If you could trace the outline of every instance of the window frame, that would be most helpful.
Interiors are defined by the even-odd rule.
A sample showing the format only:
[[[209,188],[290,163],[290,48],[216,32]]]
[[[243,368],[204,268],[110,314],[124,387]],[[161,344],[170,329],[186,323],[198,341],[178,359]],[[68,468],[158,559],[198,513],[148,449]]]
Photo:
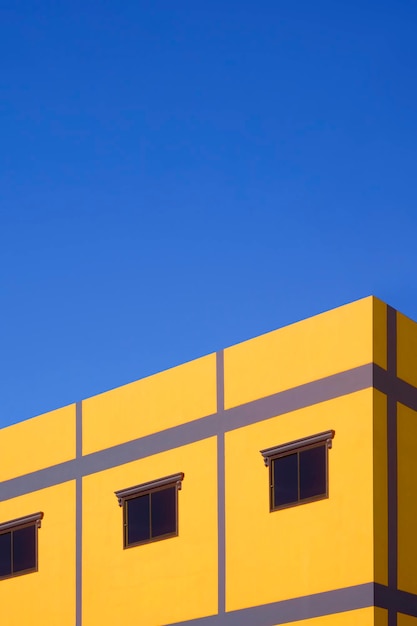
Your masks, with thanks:
[[[265,466],[269,468],[269,507],[271,512],[305,504],[316,501],[329,498],[329,469],[328,450],[332,448],[332,441],[335,434],[335,430],[329,430],[269,448],[260,451],[264,461]],[[325,493],[306,498],[300,498],[300,452],[317,447],[325,447],[325,473],[326,489]],[[274,501],[274,462],[278,459],[291,455],[292,454],[297,454],[297,476],[298,498],[291,502],[275,506]]]
[[[38,530],[41,526],[41,521],[45,513],[41,512],[32,514],[4,522],[0,523],[0,536],[2,535],[11,534],[11,543],[10,547],[11,553],[11,574],[0,575],[0,581],[35,572],[39,570],[38,563],[39,565],[38,550],[39,545],[38,538]],[[27,568],[23,570],[13,571],[14,562],[13,557],[13,536],[14,532],[32,526],[34,527],[35,533],[35,563],[34,567]]]
[[[181,472],[124,489],[116,491],[115,494],[118,500],[119,506],[123,508],[123,548],[125,549],[158,541],[178,536],[179,531],[178,494],[182,487],[182,481],[185,474]],[[157,536],[134,542],[128,542],[128,517],[127,502],[136,498],[148,495],[150,496],[150,534],[152,534],[152,526],[151,522],[152,516],[152,501],[151,494],[175,487],[175,531]]]

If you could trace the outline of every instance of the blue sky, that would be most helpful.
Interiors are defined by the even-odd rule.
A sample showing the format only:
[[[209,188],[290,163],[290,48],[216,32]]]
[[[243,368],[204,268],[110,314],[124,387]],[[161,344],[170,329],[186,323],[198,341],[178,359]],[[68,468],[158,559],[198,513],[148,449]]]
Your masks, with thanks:
[[[372,293],[417,320],[417,198],[416,175],[417,153],[417,4],[412,1],[348,1],[212,0],[208,3],[184,0],[56,1],[3,0],[0,7],[0,212],[1,312],[0,345],[2,358],[0,426],[7,425],[131,381]]]

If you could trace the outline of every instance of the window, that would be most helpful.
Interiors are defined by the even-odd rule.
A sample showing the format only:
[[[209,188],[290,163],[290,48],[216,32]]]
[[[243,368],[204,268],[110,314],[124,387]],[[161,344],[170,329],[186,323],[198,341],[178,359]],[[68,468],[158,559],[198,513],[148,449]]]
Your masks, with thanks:
[[[270,507],[271,511],[328,497],[328,449],[331,448],[335,431],[331,430],[308,437],[267,449],[261,451],[265,464],[269,468],[270,486]]]
[[[0,524],[0,579],[37,571],[38,567],[37,532],[44,514],[40,512],[6,522]]]
[[[178,535],[178,492],[181,488],[181,484],[184,477],[184,473],[179,473],[133,487],[114,492],[123,510],[123,540],[125,548],[171,537]]]

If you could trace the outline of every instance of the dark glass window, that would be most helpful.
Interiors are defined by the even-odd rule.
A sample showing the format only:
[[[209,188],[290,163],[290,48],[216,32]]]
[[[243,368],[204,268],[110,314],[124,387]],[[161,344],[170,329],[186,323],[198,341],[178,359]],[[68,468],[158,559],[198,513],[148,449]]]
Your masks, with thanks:
[[[170,534],[176,534],[177,519],[176,510],[176,487],[171,487],[163,490],[156,491],[150,494],[151,502],[151,534],[153,538]]]
[[[12,573],[12,562],[11,539],[11,531],[0,535],[0,577],[10,576]]]
[[[298,450],[271,460],[271,510],[277,509],[315,499],[327,498],[327,445],[325,443],[317,446]]]
[[[124,511],[124,548],[132,546],[178,535],[178,516],[177,512],[178,496],[178,491],[181,487],[181,482],[184,474],[177,474],[134,487],[116,492],[119,502]]]
[[[177,486],[171,486],[170,487],[153,491],[125,501],[125,547],[155,540],[162,537],[173,536],[177,534]]]
[[[37,532],[44,513],[38,513],[8,522],[0,523],[0,578],[4,578],[30,572],[37,571]]]
[[[290,454],[277,459],[273,463],[273,486],[274,484],[273,495],[274,499],[273,504],[273,508],[284,506],[298,500],[298,454]]]
[[[327,494],[326,465],[327,450],[325,445],[319,446],[300,451],[299,456],[300,500],[313,498]]]
[[[35,524],[24,528],[13,531],[13,571],[15,573],[36,568],[36,531]]]
[[[127,536],[126,537],[126,544],[129,545],[150,540],[151,536],[150,527],[150,500],[149,493],[126,501],[125,505],[126,525]]]

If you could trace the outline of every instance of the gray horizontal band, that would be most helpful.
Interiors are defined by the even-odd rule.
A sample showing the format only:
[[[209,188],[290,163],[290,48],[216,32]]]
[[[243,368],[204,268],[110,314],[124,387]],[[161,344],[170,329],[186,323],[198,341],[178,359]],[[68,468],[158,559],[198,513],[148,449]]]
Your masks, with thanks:
[[[76,479],[76,461],[74,460],[23,475],[0,483],[0,501],[4,501],[16,497],[52,486]]]
[[[181,490],[181,482],[184,477],[184,473],[178,473],[166,477],[154,480],[131,487],[116,491],[115,494],[119,502],[119,505],[122,506],[125,500],[163,487],[174,486]]]
[[[124,464],[168,450],[176,448],[279,415],[370,387],[373,379],[373,363],[337,374],[236,407],[229,409],[134,440],[22,476],[0,482],[0,500],[5,500]]]
[[[417,388],[413,386],[409,383],[388,372],[376,365],[374,365],[374,387],[386,394],[392,395],[397,401],[414,410],[417,410]]]
[[[0,523],[0,533],[5,531],[12,530],[31,524],[36,523],[37,527],[39,528],[44,515],[43,512],[36,512],[38,513],[31,514],[2,523]]]
[[[360,609],[374,606],[374,583],[368,583],[354,586],[281,601],[225,613],[172,624],[171,626],[272,626],[290,623],[296,621]]]
[[[417,618],[417,595],[398,590],[392,590],[382,585],[370,583],[360,585],[277,602],[187,621],[174,624],[170,626],[254,626],[274,626],[317,617],[365,608],[374,606],[403,613]]]
[[[375,584],[375,606],[389,610],[392,610],[412,616],[417,618],[417,595],[397,589],[386,587],[379,584]]]
[[[5,500],[128,463],[143,458],[227,432],[280,415],[365,389],[373,386],[383,392],[394,391],[399,401],[417,411],[417,389],[406,383],[389,375],[377,365],[368,364],[287,390],[183,424],[69,461],[1,482],[0,487],[0,500]]]
[[[415,617],[417,617],[417,597],[416,595],[399,590],[395,591],[394,589],[392,603],[396,611],[405,614]]]
[[[374,365],[371,363],[298,386],[233,408],[227,409],[224,415],[226,422],[224,427],[226,432],[279,415],[301,409],[306,407],[365,389],[373,386],[373,375]]]

